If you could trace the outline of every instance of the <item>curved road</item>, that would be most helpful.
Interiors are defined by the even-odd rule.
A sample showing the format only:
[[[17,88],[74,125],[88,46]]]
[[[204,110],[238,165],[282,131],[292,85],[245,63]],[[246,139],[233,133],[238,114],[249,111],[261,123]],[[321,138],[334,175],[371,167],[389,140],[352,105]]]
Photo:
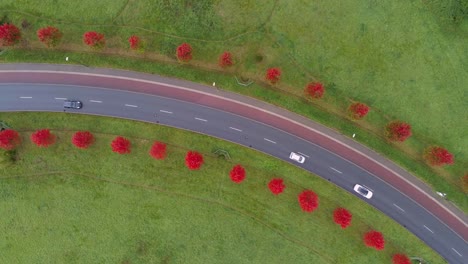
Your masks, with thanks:
[[[260,118],[253,111],[240,115],[205,106],[208,100],[206,96],[195,96],[184,90],[177,90],[190,95],[191,102],[146,93],[105,88],[96,82],[99,78],[88,75],[76,83],[82,83],[78,86],[59,83],[72,83],[77,80],[77,76],[62,75],[58,78],[44,72],[38,74],[5,72],[0,70],[0,107],[0,111],[42,111],[63,112],[62,102],[64,98],[81,100],[85,104],[82,110],[66,110],[70,112],[110,116],[133,119],[162,124],[194,131],[221,138],[253,148],[292,163],[326,179],[354,194],[352,188],[355,183],[364,184],[375,192],[373,198],[366,201],[404,226],[443,256],[450,263],[468,263],[468,246],[466,242],[466,223],[462,221],[462,225],[447,225],[417,202],[367,170],[353,162],[338,155],[314,142],[256,120]],[[293,163],[288,157],[291,151],[303,153],[307,157],[304,164]],[[178,94],[173,86],[170,93]],[[40,84],[24,83],[17,82],[37,82]],[[88,86],[94,82],[98,87]],[[123,84],[122,80],[113,82]],[[152,89],[161,88],[153,85]],[[176,98],[184,97],[179,94]],[[166,89],[172,85],[167,84]]]

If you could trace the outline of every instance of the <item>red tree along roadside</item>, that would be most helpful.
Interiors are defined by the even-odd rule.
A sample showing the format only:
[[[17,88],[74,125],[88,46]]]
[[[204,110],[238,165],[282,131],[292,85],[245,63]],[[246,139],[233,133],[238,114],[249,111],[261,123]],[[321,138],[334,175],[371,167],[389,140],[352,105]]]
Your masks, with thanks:
[[[141,44],[141,40],[138,36],[134,35],[131,35],[133,36],[129,37],[128,41],[130,46],[130,49],[135,50],[139,50],[141,47],[142,49]]]
[[[54,47],[58,45],[63,35],[59,30],[60,29],[51,26],[47,26],[47,27],[42,28],[37,31],[37,36],[41,42],[45,44],[48,47]]]
[[[186,166],[191,170],[199,170],[202,165],[204,161],[203,158],[203,156],[199,153],[195,151],[188,151],[186,155],[185,162]]]
[[[283,192],[286,186],[285,186],[282,178],[274,178],[268,183],[268,187],[273,194],[276,195],[277,195]]]
[[[38,130],[35,132],[31,134],[31,141],[39,147],[47,147],[51,145],[55,142],[55,135],[51,134],[49,129],[41,129],[43,130]]]
[[[425,149],[423,157],[429,164],[433,166],[437,166],[450,165],[454,163],[454,159],[453,154],[452,154],[447,150],[441,147],[437,146],[432,146]]]
[[[236,183],[240,183],[245,179],[246,175],[245,169],[240,165],[238,164],[239,165],[235,165],[230,172],[230,177],[232,181]]]
[[[88,46],[92,48],[99,49],[104,47],[105,45],[105,39],[104,34],[93,31],[89,31],[89,32],[84,33],[83,38],[83,42]]]
[[[13,24],[6,23],[2,25],[0,25],[0,47],[3,46],[12,46],[18,43],[21,38],[21,33],[19,29]]]
[[[375,231],[368,231],[364,236],[364,242],[366,246],[375,248],[377,250],[383,250],[385,246],[385,241],[383,236],[382,233]]]
[[[411,128],[411,126],[407,123],[400,121],[393,121],[389,123],[388,123],[385,129],[385,132],[386,136],[389,140],[402,142],[404,141],[412,135]]]
[[[177,57],[179,61],[183,62],[187,62],[191,60],[192,58],[192,48],[190,44],[186,43],[183,43],[177,47],[176,52]]]
[[[219,66],[225,68],[223,67],[228,67],[233,65],[232,55],[231,53],[226,51],[227,52],[222,53],[219,58],[218,63]]]
[[[21,142],[19,134],[17,131],[9,129],[5,129],[7,130],[0,131],[0,148],[6,150],[11,150],[16,148],[20,143]]]
[[[335,223],[341,226],[342,229],[344,229],[348,227],[351,223],[352,218],[352,214],[347,210],[344,208],[338,208],[334,210],[333,218]]]
[[[150,154],[154,159],[161,160],[165,159],[166,155],[166,144],[165,144],[161,142],[155,141],[149,152]]]
[[[316,83],[310,83],[306,86],[304,91],[306,96],[307,97],[315,99],[319,99],[322,98],[325,92],[325,88],[324,88],[323,84],[315,82]]]
[[[94,137],[93,134],[88,131],[77,131],[72,137],[72,144],[79,148],[83,149],[87,149],[94,141]]]
[[[392,264],[411,264],[411,261],[406,255],[402,254],[394,254],[392,258]]]
[[[308,212],[313,212],[318,206],[318,198],[317,194],[310,190],[306,190],[304,191],[298,195],[298,200],[301,207],[303,211]]]
[[[271,83],[272,84],[273,84],[277,83],[280,79],[281,75],[281,71],[280,68],[268,68],[266,72],[265,79]]]
[[[129,140],[123,137],[119,136],[117,136],[111,143],[111,147],[113,152],[120,154],[127,154],[131,152],[131,144]]]
[[[368,113],[370,109],[366,104],[358,102],[351,104],[348,109],[348,111],[350,115],[353,119],[359,120],[365,117]]]

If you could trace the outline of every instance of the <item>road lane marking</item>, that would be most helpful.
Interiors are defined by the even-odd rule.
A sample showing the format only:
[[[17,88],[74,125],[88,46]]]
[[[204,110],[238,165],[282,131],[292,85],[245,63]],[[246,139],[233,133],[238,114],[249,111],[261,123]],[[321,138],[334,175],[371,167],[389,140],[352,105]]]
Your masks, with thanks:
[[[340,174],[342,174],[342,172],[332,167],[330,167],[330,168]]]
[[[67,98],[63,98],[55,97],[56,100],[67,100]]]
[[[266,138],[264,138],[264,140],[270,142],[274,144],[276,144],[276,142]]]
[[[27,97],[24,96],[19,98],[23,99],[31,99],[33,97],[28,97]]]
[[[393,204],[393,205],[403,212],[404,212],[406,211],[402,209],[402,208],[395,204]]]
[[[139,107],[135,105],[125,104],[125,106],[129,107],[133,107],[135,108]]]
[[[89,102],[98,103],[102,103],[102,101],[96,100],[89,100]]]
[[[311,157],[305,154],[300,152],[297,153],[300,154],[308,158],[309,158]]]
[[[458,251],[453,248],[451,249],[456,253],[461,257],[463,256],[458,252]]]
[[[243,131],[240,129],[238,129],[233,127],[229,127],[230,129],[235,130],[241,132]]]
[[[207,122],[208,120],[196,117],[195,118],[195,119],[200,121]]]
[[[434,233],[431,229],[424,225],[423,225],[426,229],[432,233]]]
[[[160,112],[171,114],[174,113],[169,111],[164,110],[160,110]]]

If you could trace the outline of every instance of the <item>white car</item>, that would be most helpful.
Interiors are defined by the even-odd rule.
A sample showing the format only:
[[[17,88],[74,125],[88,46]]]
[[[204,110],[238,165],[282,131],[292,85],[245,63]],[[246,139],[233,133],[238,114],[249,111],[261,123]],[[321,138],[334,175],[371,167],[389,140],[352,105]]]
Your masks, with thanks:
[[[354,189],[354,191],[366,198],[369,199],[373,196],[373,192],[368,188],[358,184],[356,184],[353,189]]]
[[[304,164],[305,158],[305,157],[294,152],[291,152],[289,157],[290,159],[302,164],[303,162]]]

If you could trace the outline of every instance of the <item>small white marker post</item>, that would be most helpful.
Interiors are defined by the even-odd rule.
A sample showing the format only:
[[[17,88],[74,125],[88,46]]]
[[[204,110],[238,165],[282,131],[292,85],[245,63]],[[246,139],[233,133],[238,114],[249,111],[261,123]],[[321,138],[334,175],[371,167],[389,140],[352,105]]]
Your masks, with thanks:
[[[357,134],[353,133],[352,137],[355,138],[355,135]]]
[[[213,87],[215,87],[215,82],[213,82]]]
[[[446,193],[436,192],[438,195],[444,198],[446,197]]]
[[[65,60],[68,61],[69,59],[69,57],[66,57]]]

